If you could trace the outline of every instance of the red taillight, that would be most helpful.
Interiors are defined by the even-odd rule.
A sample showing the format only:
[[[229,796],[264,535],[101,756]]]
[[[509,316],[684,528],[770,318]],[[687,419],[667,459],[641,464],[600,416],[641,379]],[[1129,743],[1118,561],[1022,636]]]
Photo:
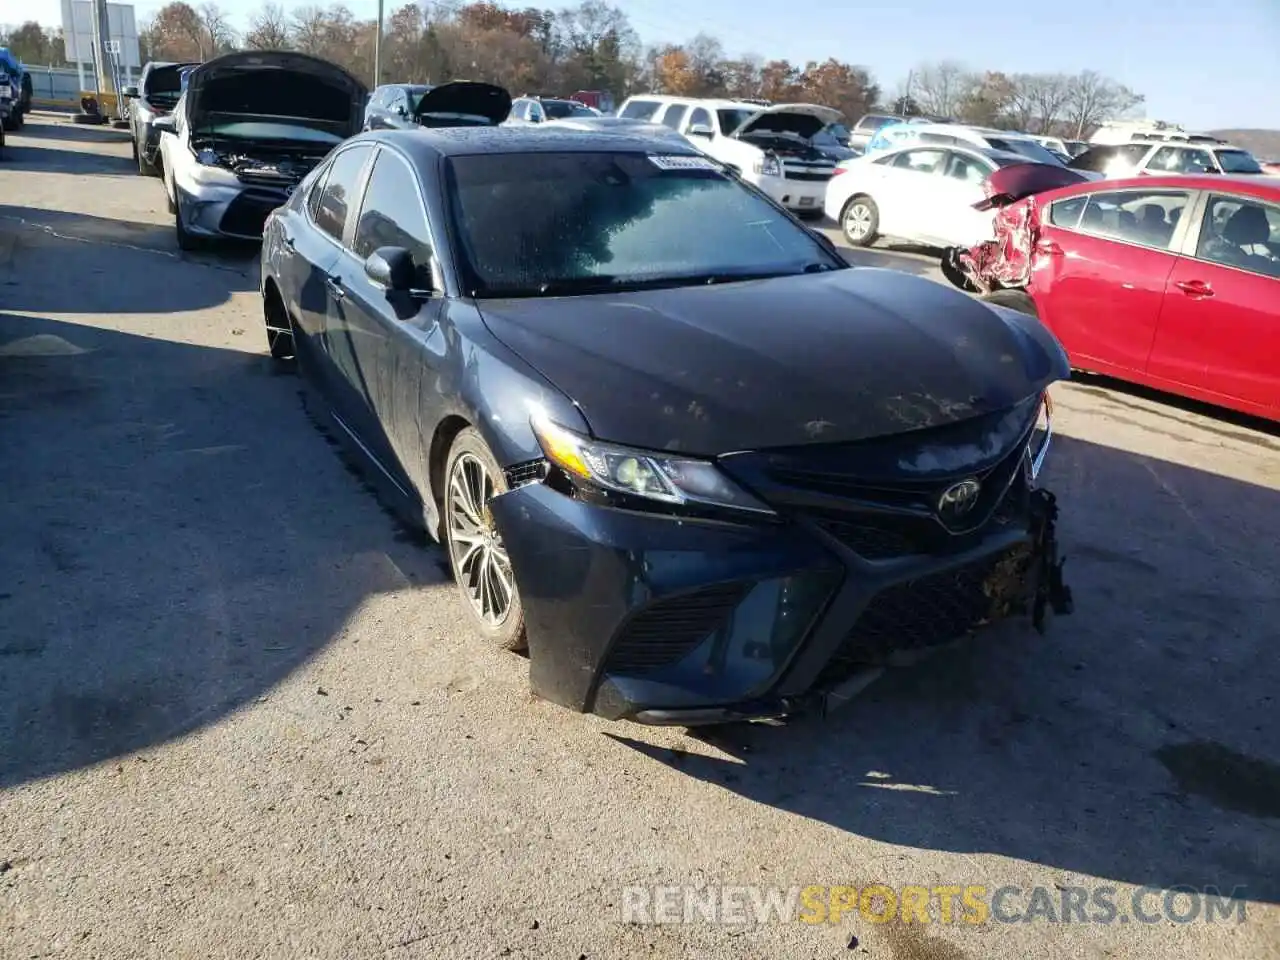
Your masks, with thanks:
[[[834,168],[832,176],[837,176],[846,172],[847,172],[847,168],[837,166]]]

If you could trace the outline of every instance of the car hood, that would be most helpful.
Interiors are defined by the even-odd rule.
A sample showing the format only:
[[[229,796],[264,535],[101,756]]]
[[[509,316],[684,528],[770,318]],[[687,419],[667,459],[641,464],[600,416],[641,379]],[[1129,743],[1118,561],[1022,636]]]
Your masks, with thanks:
[[[453,81],[433,87],[419,101],[414,116],[419,122],[424,116],[440,114],[482,118],[497,126],[509,117],[512,103],[511,95],[504,88],[491,84],[472,81]]]
[[[756,133],[789,133],[808,139],[830,124],[840,122],[843,118],[840,112],[831,108],[814,104],[780,104],[763,109],[749,118],[730,134],[735,137]]]
[[[707,455],[810,443],[848,442],[946,424],[1008,407],[1069,374],[1065,354],[1049,332],[1034,319],[981,302],[932,281],[884,269],[854,268],[828,274],[595,296],[480,301],[480,309],[491,332],[529,362],[579,406],[596,438],[647,448]]]
[[[315,117],[333,124],[341,115],[353,135],[362,126],[366,89],[360,81],[340,67],[320,58],[292,51],[244,51],[220,56],[191,69],[186,78],[187,111],[192,127],[199,128],[209,112],[270,113],[306,118]],[[237,84],[240,90],[233,98],[237,107],[233,112],[219,102],[218,91]],[[270,109],[258,111],[253,94],[243,95],[248,90],[259,91],[271,104]],[[286,87],[280,81],[287,75],[295,75],[295,81]]]

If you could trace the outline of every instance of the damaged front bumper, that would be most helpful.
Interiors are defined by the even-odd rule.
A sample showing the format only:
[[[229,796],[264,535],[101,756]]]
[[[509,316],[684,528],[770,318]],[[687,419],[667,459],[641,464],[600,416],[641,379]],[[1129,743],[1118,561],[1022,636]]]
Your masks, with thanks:
[[[210,186],[175,183],[178,214],[187,232],[196,236],[212,239],[236,239],[254,241],[261,240],[266,219],[272,211],[288,201],[291,192],[280,188],[226,186],[222,185]]]
[[[577,710],[646,723],[687,725],[770,718],[814,710],[825,712],[848,700],[883,670],[1012,618],[1025,617],[1042,632],[1049,612],[1070,613],[1073,601],[1063,578],[1056,531],[1057,505],[1052,494],[1031,484],[1044,450],[1016,465],[1017,474],[981,531],[955,539],[951,548],[927,554],[890,542],[894,531],[839,522],[819,515],[793,515],[781,523],[744,525],[603,507],[566,496],[539,482],[523,484],[490,502],[515,571],[528,627],[531,685],[535,695]]]

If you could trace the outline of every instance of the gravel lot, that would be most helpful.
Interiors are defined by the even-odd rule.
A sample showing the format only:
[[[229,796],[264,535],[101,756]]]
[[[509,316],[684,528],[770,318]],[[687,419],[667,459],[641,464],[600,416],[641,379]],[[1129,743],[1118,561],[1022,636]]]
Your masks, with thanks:
[[[1280,440],[1276,430],[1096,381],[1061,386],[1049,482],[1060,494],[1077,614],[1036,635],[992,636],[886,678],[834,718],[699,733],[604,723],[530,700],[525,661],[473,643],[438,552],[398,529],[306,418],[294,378],[273,373],[266,357],[253,250],[180,256],[158,182],[135,175],[125,134],[34,117],[0,160],[0,861],[0,957],[279,957],[782,958],[1280,958]],[[1101,923],[877,924],[855,914],[836,924],[622,924],[620,910],[628,884],[867,885],[1117,887],[1122,919]],[[1129,923],[1123,906],[1135,886],[1247,888],[1247,922]],[[929,274],[927,258],[874,249],[858,259]]]

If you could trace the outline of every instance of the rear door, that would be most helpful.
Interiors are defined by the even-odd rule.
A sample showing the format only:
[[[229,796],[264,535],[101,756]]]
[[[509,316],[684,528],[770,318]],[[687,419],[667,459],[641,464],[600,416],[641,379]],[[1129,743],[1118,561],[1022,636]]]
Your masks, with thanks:
[[[349,367],[350,391],[359,394],[371,413],[361,431],[361,440],[401,491],[407,493],[411,486],[426,489],[424,440],[418,432],[424,409],[430,421],[437,405],[429,341],[439,336],[438,320],[445,301],[433,279],[433,251],[426,209],[418,178],[409,163],[391,148],[379,148],[351,234],[351,242],[332,270],[343,295],[333,306],[350,345],[353,363]],[[405,247],[414,257],[420,289],[437,291],[437,296],[416,300],[402,294],[390,294],[366,275],[364,261],[380,247]]]
[[[1031,287],[1042,320],[1054,331],[1070,355],[1073,366],[1124,376],[1145,372],[1155,338],[1166,284],[1178,257],[1176,252],[1185,233],[1192,191],[1129,189],[1078,194],[1052,202],[1042,214],[1040,235],[1034,259]]]
[[[941,185],[941,201],[935,221],[936,240],[944,245],[972,246],[983,241],[992,239],[994,212],[974,210],[974,205],[984,199],[983,183],[996,168],[994,163],[980,155],[957,150],[948,150]]]
[[[1171,273],[1149,370],[1153,376],[1193,388],[1254,412],[1274,417],[1280,410],[1280,206],[1249,197],[1208,192],[1198,206],[1195,229],[1188,232],[1182,248],[1184,253]]]

